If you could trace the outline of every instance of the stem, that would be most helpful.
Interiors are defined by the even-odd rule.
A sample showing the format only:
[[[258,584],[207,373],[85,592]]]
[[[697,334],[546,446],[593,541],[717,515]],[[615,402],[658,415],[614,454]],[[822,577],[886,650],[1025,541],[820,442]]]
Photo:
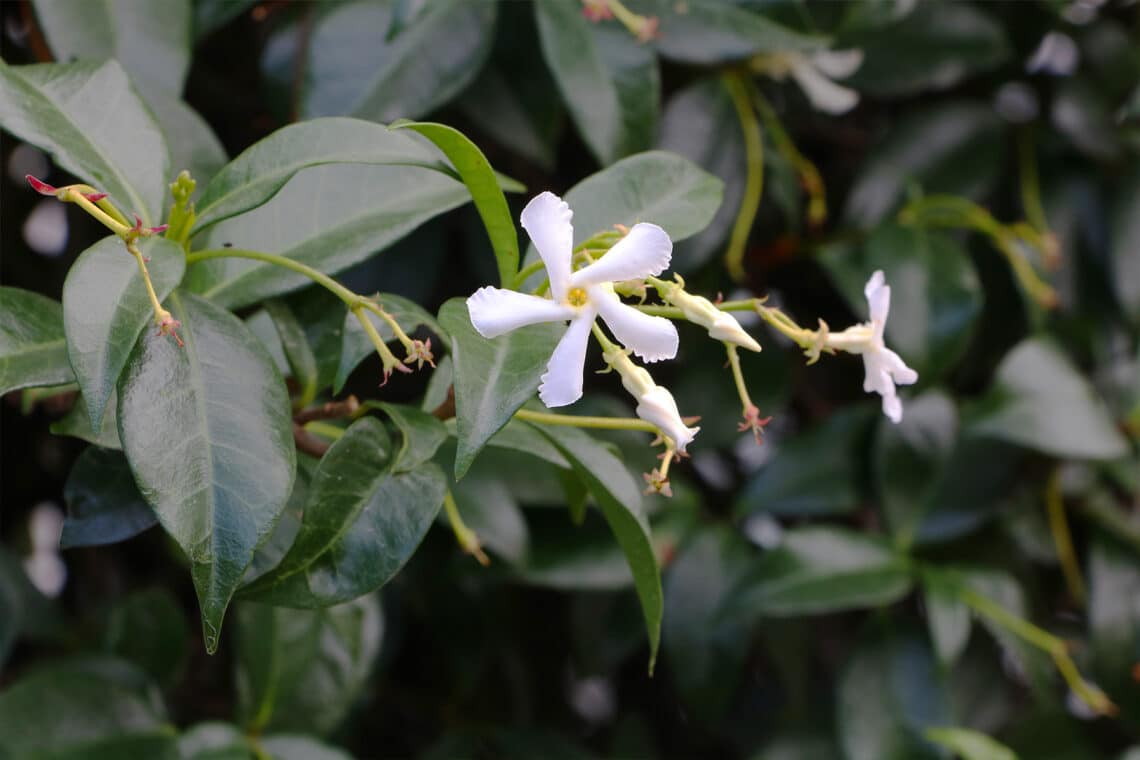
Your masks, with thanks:
[[[1041,200],[1039,178],[1032,133],[1028,128],[1018,133],[1017,141],[1019,156],[1019,174],[1022,205],[1028,220],[1039,232],[1047,233],[1049,229],[1043,205]]]
[[[341,428],[326,422],[318,421],[311,421],[303,425],[305,430],[323,437],[337,440],[342,437],[345,431]]]
[[[511,290],[519,290],[529,277],[544,268],[544,263],[541,258],[522,268],[518,273],[510,285]]]
[[[396,338],[405,348],[410,354],[414,349],[414,345],[412,339],[406,334],[392,315],[387,312],[374,302],[363,298],[359,303],[363,308],[375,314],[387,323]]]
[[[73,187],[68,189],[66,194],[69,201],[77,204],[90,215],[120,237],[125,237],[132,229],[129,224],[117,220],[100,206],[105,203],[105,198],[97,204],[87,200],[79,190]],[[122,215],[114,207],[107,204],[120,219]]]
[[[1135,551],[1140,553],[1140,526],[1127,516],[1127,512],[1120,511],[1104,493],[1093,493],[1081,506],[1081,513],[1115,538],[1127,544]]]
[[[1065,580],[1071,595],[1080,607],[1086,606],[1087,596],[1086,589],[1072,540],[1070,529],[1066,518],[1061,487],[1061,477],[1060,468],[1056,468],[1049,479],[1045,491],[1045,500],[1049,524]]]
[[[351,309],[365,299],[341,285],[327,275],[295,260],[279,255],[243,249],[226,248],[200,251],[188,254],[186,260],[188,265],[201,261],[223,258],[238,258],[256,260],[282,267],[302,275],[321,285],[336,295]]]
[[[725,257],[725,263],[731,277],[738,282],[745,278],[744,260],[746,244],[762,198],[764,159],[760,126],[750,101],[747,81],[741,73],[725,73],[721,79],[731,98],[743,133],[747,169],[745,190],[731,234]]]
[[[564,426],[593,429],[626,430],[650,432],[656,434],[660,433],[658,428],[651,423],[635,418],[626,418],[591,416],[581,416],[539,412],[526,409],[517,410],[514,416],[519,419],[540,424]]]
[[[747,390],[744,379],[736,346],[732,344],[725,344],[729,362],[738,394],[740,398],[745,415],[754,405]]]
[[[451,527],[461,548],[467,553],[472,555],[482,565],[487,567],[490,563],[490,559],[483,551],[477,535],[463,521],[459,513],[458,507],[450,490],[446,490],[444,497],[444,508]]]
[[[365,302],[361,302],[356,305],[350,306],[350,310],[360,323],[366,334],[369,338],[381,359],[385,375],[392,370],[404,367],[387,346],[371,321],[365,313]]]
[[[808,218],[811,224],[820,225],[826,220],[827,214],[826,198],[823,182],[817,167],[801,153],[784,128],[775,110],[759,90],[753,88],[753,99],[756,110],[764,126],[771,138],[778,152],[797,170],[803,185],[809,196]]]
[[[153,286],[146,264],[145,258],[139,250],[136,244],[132,241],[125,244],[127,249],[137,261],[147,292],[158,320],[160,313],[165,312]]]

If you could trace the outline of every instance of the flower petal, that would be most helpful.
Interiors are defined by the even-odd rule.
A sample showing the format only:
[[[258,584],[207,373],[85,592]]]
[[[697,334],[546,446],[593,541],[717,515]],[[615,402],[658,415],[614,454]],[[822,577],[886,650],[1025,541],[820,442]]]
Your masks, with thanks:
[[[887,319],[890,305],[890,286],[885,284],[885,277],[882,270],[876,270],[866,284],[864,292],[868,302],[871,322],[878,327],[877,331],[880,335]]]
[[[547,372],[542,375],[539,390],[540,399],[549,408],[564,406],[574,403],[582,396],[584,365],[589,336],[595,315],[593,309],[585,309],[572,320],[569,327],[557,345],[547,365]]]
[[[861,65],[864,59],[863,50],[857,49],[822,51],[811,56],[811,62],[823,75],[835,79],[841,79],[851,76]]]
[[[560,302],[565,301],[570,277],[573,242],[572,211],[562,199],[550,192],[543,192],[530,201],[521,213],[521,224],[533,242],[545,266],[554,298]]]
[[[590,299],[617,340],[647,362],[655,362],[675,357],[678,349],[679,337],[676,328],[670,320],[645,314],[637,309],[622,302],[610,286],[596,286],[589,289]]]
[[[636,412],[639,417],[655,425],[674,442],[677,451],[684,453],[687,446],[694,438],[700,428],[688,428],[681,418],[674,398],[668,390],[660,386],[655,386],[640,397]]]
[[[888,395],[883,395],[882,400],[882,408],[884,413],[893,423],[897,424],[901,422],[902,416],[902,404],[900,399],[893,392]]]
[[[615,282],[658,275],[667,268],[671,259],[672,242],[666,232],[656,224],[640,223],[633,226],[627,235],[619,241],[599,260],[571,275],[570,281],[573,286],[582,287],[608,282]]]
[[[915,383],[918,378],[918,373],[914,370],[908,367],[898,354],[890,349],[884,347],[880,352],[882,355],[882,365],[887,373],[892,377],[895,384],[900,385],[910,385]]]
[[[576,312],[572,308],[548,299],[494,287],[486,286],[478,290],[467,299],[467,306],[473,327],[485,338],[494,338],[523,326],[545,322],[562,321],[574,318]]]
[[[850,110],[858,103],[859,95],[856,91],[839,85],[824,76],[808,61],[804,59],[795,62],[791,70],[792,75],[814,107],[819,110],[831,114],[841,114]]]

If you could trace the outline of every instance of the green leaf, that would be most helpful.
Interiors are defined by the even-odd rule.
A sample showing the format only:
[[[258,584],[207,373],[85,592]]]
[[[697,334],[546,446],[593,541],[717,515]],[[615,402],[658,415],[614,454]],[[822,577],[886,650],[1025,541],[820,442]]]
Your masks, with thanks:
[[[535,5],[536,20],[544,57],[584,141],[601,164],[608,165],[620,158],[650,148],[655,133],[660,103],[660,74],[656,58],[651,48],[640,43],[618,24],[595,25],[584,17],[580,3],[575,0],[539,0]]]
[[[268,603],[308,608],[326,606],[358,597],[382,586],[395,575],[419,545],[441,507],[447,480],[434,464],[423,464],[411,472],[394,473],[392,443],[380,420],[365,417],[351,425],[324,456],[313,479],[300,530],[293,545],[277,568],[242,591],[245,597]]]
[[[523,68],[523,61],[514,60],[500,64],[493,61],[485,66],[479,76],[464,93],[457,104],[466,118],[483,134],[547,171],[553,171],[556,161],[557,144],[562,131],[562,113],[560,99],[541,97],[547,87],[552,92],[555,87],[548,74],[533,70],[534,61],[525,61],[531,68]],[[499,40],[506,33],[499,31]]]
[[[975,435],[991,437],[1061,458],[1084,459],[1112,459],[1124,456],[1128,450],[1127,442],[1114,425],[1102,401],[1065,355],[1050,342],[1039,338],[1030,338],[1017,345],[1005,357],[996,372],[993,385],[984,398],[968,409],[966,429]]]
[[[401,118],[419,118],[445,104],[458,94],[477,76],[490,51],[497,8],[495,3],[471,3],[464,0],[444,0],[413,6],[399,3],[378,3],[359,0],[321,9],[315,17],[288,27],[270,39],[261,64],[268,75],[300,68],[303,74],[300,84],[298,108],[302,118],[344,115],[385,122]]]
[[[124,599],[115,606],[108,620],[104,635],[103,648],[108,652],[135,664],[161,684],[172,687],[179,681],[185,665],[191,636],[180,601],[169,590],[158,587],[137,592]]]
[[[965,728],[949,727],[947,728],[929,728],[923,733],[927,739],[955,753],[964,760],[1017,760],[1017,755],[1007,747],[981,732]]]
[[[948,670],[953,668],[958,659],[964,652],[969,639],[971,628],[970,610],[958,597],[953,586],[937,575],[923,576],[922,585],[927,624],[936,657],[940,666]]]
[[[289,125],[278,130],[248,148],[218,172],[205,188],[196,204],[197,215],[192,234],[197,234],[216,223],[264,204],[283,188],[295,174],[306,168],[327,164],[344,163],[414,166],[435,171],[448,171],[432,148],[407,135],[391,131],[382,125],[351,118],[323,118]]]
[[[121,450],[122,446],[118,436],[117,425],[117,397],[113,394],[109,398],[105,408],[102,423],[97,431],[91,427],[91,418],[82,395],[77,396],[74,405],[66,415],[50,425],[49,429],[53,434],[78,438],[103,448]]]
[[[1123,546],[1103,535],[1095,535],[1089,556],[1088,575],[1089,582],[1088,623],[1093,671],[1099,684],[1114,696],[1130,696],[1131,674],[1140,642],[1140,612],[1135,605],[1121,600],[1135,600],[1140,592],[1140,570],[1134,553],[1125,550]]]
[[[1012,50],[1003,28],[989,14],[975,6],[956,3],[921,4],[893,24],[867,28],[840,39],[839,46],[860,48],[864,54],[863,63],[844,84],[877,96],[906,96],[952,87],[970,76],[995,69],[1010,57]]]
[[[780,547],[765,552],[753,565],[731,597],[727,610],[762,616],[779,617],[809,615],[887,605],[899,600],[910,591],[912,584],[907,558],[895,553],[882,539],[841,528],[819,526],[787,529]]]
[[[288,499],[296,467],[288,393],[266,350],[234,315],[193,295],[176,292],[168,300],[168,308],[181,324],[182,348],[168,337],[143,334],[119,382],[119,435],[141,493],[153,507],[162,525],[187,554],[202,613],[204,638],[209,653],[216,649],[225,609],[257,547],[269,536]]]
[[[378,595],[369,595],[348,603],[317,610],[297,610],[244,602],[237,607],[237,654],[235,663],[239,719],[250,732],[261,733],[282,730],[328,735],[337,728],[367,682],[379,652],[384,627]]]
[[[623,464],[601,443],[576,428],[537,428],[569,461],[574,472],[584,482],[597,503],[623,552],[632,574],[644,616],[650,647],[649,672],[653,672],[659,646],[663,605],[663,596],[659,568],[652,543],[639,488]]]
[[[143,330],[154,323],[155,315],[139,265],[118,237],[107,237],[85,250],[69,270],[63,289],[63,312],[69,358],[89,413],[93,431],[101,428],[104,412],[130,354]],[[177,287],[185,271],[185,256],[178,244],[160,237],[151,237],[140,241],[138,248],[149,260],[147,266],[157,297],[162,301]]]
[[[493,470],[484,471],[478,461],[461,481],[450,483],[451,491],[465,523],[478,537],[483,547],[501,557],[514,566],[520,566],[527,562],[530,551],[530,539],[529,530],[520,505],[508,486]]]
[[[1111,229],[1111,246],[1110,250],[1113,282],[1121,305],[1134,324],[1140,324],[1140,237],[1140,171],[1135,171],[1124,180],[1112,206]]]
[[[415,407],[381,402],[375,405],[389,416],[402,435],[402,444],[394,451],[392,467],[394,472],[404,472],[413,470],[432,459],[439,448],[448,437],[447,429],[442,422],[430,414]]]
[[[839,678],[837,698],[838,726],[845,760],[934,760],[941,757],[940,753],[923,740],[926,728],[951,723],[949,703],[930,649],[926,642],[916,635],[906,634],[874,639],[862,643],[852,656]]]
[[[300,386],[297,407],[302,409],[314,400],[318,390],[318,371],[316,359],[310,346],[302,323],[289,307],[279,299],[272,299],[265,302],[265,308],[274,324],[293,379]]]
[[[454,472],[457,479],[463,476],[480,450],[536,392],[547,363],[563,331],[562,325],[546,323],[521,328],[494,339],[487,339],[478,334],[471,325],[465,301],[454,298],[443,305],[439,314],[440,324],[451,338],[455,377],[456,426],[458,443]]]
[[[251,753],[249,741],[237,726],[221,722],[210,721],[197,724],[187,729],[177,739],[178,753],[177,757],[181,760],[249,760]]]
[[[866,299],[863,292],[866,283],[873,271],[882,270],[891,289],[890,311],[885,334],[887,345],[900,354],[907,364],[919,373],[920,383],[929,384],[952,369],[967,349],[982,308],[982,289],[968,253],[955,238],[945,233],[886,224],[878,227],[864,245],[856,251],[842,245],[823,249],[818,259],[859,318],[868,318]]]
[[[499,181],[484,154],[471,140],[454,128],[437,123],[414,122],[394,124],[392,129],[410,129],[431,140],[447,157],[458,172],[471,195],[485,227],[495,254],[502,286],[510,287],[519,266],[518,234]]]
[[[352,756],[338,749],[327,745],[314,738],[307,736],[280,734],[263,738],[259,743],[261,750],[275,760],[353,760]]]
[[[62,758],[162,757],[159,751],[170,739],[173,731],[168,724],[160,693],[139,670],[122,661],[106,659],[61,660],[38,668],[0,693],[0,755],[15,758]]]
[[[362,361],[376,350],[360,322],[352,312],[346,311],[341,332],[342,338],[338,364],[333,385],[333,393],[339,393],[350,375]],[[381,293],[376,298],[381,307],[390,314],[406,333],[410,334],[425,326],[446,342],[448,337],[432,315],[413,301],[393,294]],[[370,312],[364,312],[385,343],[394,340],[395,336],[388,323]]]
[[[682,6],[671,0],[643,0],[629,4],[640,13],[657,17],[660,31],[652,43],[663,56],[686,63],[699,64],[714,64],[748,58],[758,54],[816,50],[824,45],[824,38],[803,35],[733,3],[720,0],[687,0]]]
[[[75,377],[67,358],[62,308],[59,303],[39,294],[11,287],[0,287],[0,395],[17,389],[58,385],[73,382]]]
[[[843,216],[847,222],[868,228],[875,226],[893,212],[904,199],[910,186],[917,185],[927,194],[942,193],[978,198],[994,186],[1000,177],[1004,156],[1005,126],[989,104],[966,101],[950,101],[918,110],[898,120],[870,153],[857,174],[848,196]]]
[[[360,163],[311,167],[295,175],[267,204],[214,225],[197,240],[202,248],[223,249],[227,247],[272,253],[289,258],[331,275],[363,261],[402,238],[424,222],[469,200],[467,189],[447,173],[406,165],[364,165]],[[244,306],[311,284],[310,278],[273,264],[236,258],[223,258],[191,264],[187,278],[197,292],[229,309]],[[217,177],[226,177],[225,168]]]
[[[191,4],[186,0],[150,0],[146,2],[109,3],[66,0],[33,0],[39,24],[54,57],[58,61],[117,59],[135,82],[145,89],[156,89],[175,97],[180,96],[190,63]]]
[[[137,213],[148,227],[161,220],[170,160],[164,138],[152,115],[137,96],[121,66],[113,60],[100,64],[87,63],[53,64],[13,67],[0,63],[0,127],[52,154],[58,165],[111,196],[127,214]]]
[[[872,420],[878,412],[867,404],[837,412],[818,425],[778,443],[771,457],[741,490],[734,506],[734,513],[740,518],[760,512],[789,517],[802,517],[849,514],[858,508],[860,500],[858,454],[865,449]]]
[[[300,529],[304,508],[308,500],[313,477],[319,464],[319,459],[307,455],[297,457],[297,469],[289,499],[280,519],[268,539],[257,548],[252,561],[242,579],[242,586],[250,585],[253,581],[274,569],[281,561],[292,546]]]
[[[200,190],[227,163],[228,157],[224,147],[209,125],[201,115],[179,98],[157,91],[143,92],[147,102],[164,135],[170,154],[171,175],[175,176],[183,170],[187,170],[196,181]]]
[[[563,469],[570,469],[569,463],[538,429],[519,420],[512,419],[487,441],[487,446],[511,450],[536,457]]]
[[[63,494],[67,512],[60,540],[61,549],[110,544],[126,540],[147,530],[158,522],[156,515],[139,492],[125,456],[121,452],[92,446],[85,450],[76,461],[65,485]]]

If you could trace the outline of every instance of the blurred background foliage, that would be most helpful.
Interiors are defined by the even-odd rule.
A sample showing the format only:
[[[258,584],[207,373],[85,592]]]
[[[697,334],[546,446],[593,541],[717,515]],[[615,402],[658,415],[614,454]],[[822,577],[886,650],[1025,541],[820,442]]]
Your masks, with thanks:
[[[654,372],[703,423],[691,460],[673,470],[674,498],[647,500],[665,581],[664,654],[653,678],[645,674],[647,642],[629,572],[615,541],[594,512],[578,527],[566,514],[586,497],[553,463],[504,449],[487,449],[455,488],[456,501],[494,560],[486,570],[458,551],[448,531],[436,529],[383,592],[324,610],[302,611],[239,602],[218,655],[205,655],[191,587],[174,545],[157,529],[109,547],[82,538],[86,484],[125,482],[121,508],[137,532],[153,522],[118,460],[47,429],[66,429],[71,398],[14,393],[4,398],[0,603],[0,757],[517,757],[968,758],[1138,758],[1140,750],[1140,9],[1131,2],[816,2],[812,0],[629,0],[629,10],[659,20],[656,38],[641,43],[619,19],[591,23],[577,1],[406,0],[311,3],[165,0],[103,3],[39,0],[3,3],[3,59],[10,64],[117,57],[164,128],[178,163],[203,183],[224,161],[283,124],[313,117],[428,118],[461,128],[505,175],[561,194],[601,168],[651,148],[679,152],[725,182],[724,202],[709,226],[675,246],[674,266],[697,292],[765,294],[807,326],[819,317],[838,328],[865,317],[861,286],[879,268],[895,289],[887,340],[921,374],[895,427],[860,390],[861,364],[851,356],[806,366],[797,349],[755,322],[751,327],[766,349],[744,363],[756,403],[774,418],[760,445],[733,427],[740,408],[718,346],[685,333],[680,360]],[[4,135],[1,280],[57,298],[70,262],[101,233],[81,212],[22,190],[25,172],[63,181],[41,152]],[[494,261],[474,209],[466,205],[413,232],[342,277],[355,290],[399,293],[429,310],[494,278]],[[847,80],[859,103],[842,115],[820,111],[795,83],[764,76],[761,55],[859,48],[863,63]],[[68,584],[54,600],[35,590],[24,572],[33,507],[47,500],[69,510]],[[1065,643],[1077,668],[1115,702],[1116,715],[1096,715],[1004,612]],[[324,294],[304,289],[282,299],[318,341]],[[642,436],[608,436],[634,474],[648,469]],[[574,412],[629,413],[625,400],[595,391]],[[394,378],[383,397],[408,402],[424,393],[422,378]],[[346,390],[375,396],[375,357],[347,378]]]

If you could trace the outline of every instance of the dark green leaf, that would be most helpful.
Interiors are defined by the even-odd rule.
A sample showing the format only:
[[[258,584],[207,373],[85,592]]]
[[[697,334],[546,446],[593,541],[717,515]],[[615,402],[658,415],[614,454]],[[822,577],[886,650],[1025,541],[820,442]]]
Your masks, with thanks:
[[[411,406],[378,402],[376,406],[389,416],[402,435],[402,442],[392,455],[392,467],[394,472],[412,471],[431,459],[448,436],[446,428],[441,421],[426,412]]]
[[[1011,48],[1004,31],[986,12],[975,6],[957,3],[923,3],[893,24],[863,30],[840,41],[840,46],[860,48],[864,53],[864,62],[846,84],[878,96],[906,96],[932,90],[948,89],[970,76],[996,68],[1010,56]]]
[[[512,419],[486,442],[488,446],[512,450],[516,452],[530,455],[546,461],[559,468],[570,469],[570,464],[548,440],[536,428],[521,421]]]
[[[300,85],[299,111],[303,118],[345,115],[386,122],[401,118],[420,118],[451,100],[474,79],[490,51],[497,8],[495,3],[472,3],[461,0],[441,0],[416,6],[404,5],[415,14],[401,19],[399,3],[377,3],[358,0],[322,10],[314,21],[286,28],[269,42],[262,67],[271,70],[297,58],[304,60],[304,78]],[[305,49],[298,49],[298,41],[304,41]]]
[[[174,731],[167,723],[161,696],[144,674],[125,662],[114,660],[93,659],[61,661],[37,669],[8,688],[0,697],[0,753],[13,758],[81,757],[86,758],[139,757],[162,757],[155,749],[163,747]],[[129,748],[138,754],[124,754]],[[151,754],[142,752],[145,745]]]
[[[249,760],[252,750],[245,735],[235,726],[231,724],[213,721],[198,724],[184,731],[177,741],[179,760]]]
[[[161,207],[166,191],[169,157],[163,136],[153,117],[132,89],[122,66],[112,60],[101,64],[85,63],[57,64],[12,67],[0,62],[0,126],[17,136],[51,153],[59,165],[112,197],[125,213],[138,213],[147,227],[162,218]]]
[[[152,0],[142,3],[120,4],[77,2],[71,0],[33,0],[41,29],[56,60],[65,62],[79,60],[100,61],[111,58],[118,60],[137,84],[162,91],[176,97],[180,96],[190,61],[191,3],[187,0]]]
[[[187,554],[202,610],[204,635],[208,652],[216,649],[224,611],[257,546],[267,538],[284,509],[294,477],[295,452],[287,391],[267,352],[242,323],[230,313],[192,295],[174,292],[167,305],[180,324],[184,348],[167,337],[143,334],[119,382],[119,435],[141,492],[157,513],[161,524]]]
[[[484,445],[538,389],[541,376],[563,330],[562,325],[540,324],[519,329],[494,339],[483,338],[472,328],[465,301],[453,298],[440,309],[439,321],[452,340],[452,358],[455,365],[455,396],[458,444],[454,473],[460,479]]]
[[[452,493],[464,521],[478,537],[483,547],[495,553],[513,565],[520,566],[527,561],[530,551],[529,531],[520,506],[507,484],[494,471],[484,472],[477,461],[462,480],[451,484]]]
[[[1062,458],[1085,459],[1111,459],[1123,456],[1128,452],[1127,442],[1113,424],[1102,401],[1061,351],[1048,341],[1038,338],[1024,340],[1008,353],[997,370],[994,383],[985,398],[970,408],[965,429],[976,435],[991,437]]]
[[[653,671],[658,649],[663,611],[663,598],[659,568],[653,546],[639,488],[622,463],[602,444],[576,428],[553,428],[537,428],[569,461],[573,470],[589,489],[621,547],[633,576],[645,620],[650,646],[649,672]]]
[[[305,407],[315,399],[318,389],[318,371],[316,359],[310,346],[302,323],[287,305],[279,299],[272,299],[265,302],[265,309],[273,321],[293,379],[299,386],[298,407]]]
[[[259,744],[261,750],[274,760],[352,760],[352,756],[338,749],[327,745],[314,738],[306,736],[281,734],[263,738]]]
[[[145,283],[136,261],[118,237],[107,237],[84,251],[70,268],[63,290],[63,309],[68,355],[90,416],[92,429],[100,430],[106,406],[114,392],[116,383],[140,334],[149,325],[153,327],[155,316]],[[160,237],[150,237],[139,242],[139,249],[149,260],[147,266],[157,297],[162,301],[177,287],[185,270],[185,254],[177,244]]]
[[[117,397],[112,393],[105,408],[101,426],[97,431],[91,428],[91,418],[82,395],[76,397],[74,406],[65,416],[50,425],[51,432],[57,435],[69,436],[85,440],[99,447],[118,450],[122,448],[117,429]]]
[[[640,43],[618,24],[593,24],[584,17],[580,3],[575,0],[539,0],[535,5],[536,20],[545,59],[583,139],[601,164],[608,165],[620,158],[650,148],[655,133],[660,101],[660,75],[656,58],[651,48]]]
[[[1135,325],[1140,323],[1140,171],[1135,171],[1124,182],[1113,203],[1111,253],[1113,280],[1120,303]]]
[[[67,506],[67,517],[64,523],[60,543],[62,549],[84,546],[104,545],[126,540],[148,529],[157,523],[157,517],[139,492],[125,456],[121,452],[92,446],[84,451],[74,465],[64,488],[64,499]]]
[[[532,70],[521,70],[511,67],[499,66],[492,62],[485,66],[479,77],[464,93],[457,105],[480,132],[485,133],[501,145],[536,163],[540,168],[549,171],[554,169],[557,139],[561,131],[561,115],[556,98],[548,98],[549,106],[533,93],[524,89],[529,84],[529,90],[536,90],[535,84],[548,86],[553,91],[553,82]]]
[[[934,760],[941,757],[940,753],[924,741],[923,732],[928,728],[952,723],[948,701],[933,656],[927,643],[917,636],[907,634],[869,640],[857,649],[840,677],[837,697],[840,738],[846,760]]]
[[[276,729],[325,735],[337,728],[367,681],[380,649],[383,624],[378,596],[370,595],[345,604],[318,610],[298,610],[248,603],[239,604],[237,616],[238,634],[235,678],[238,694],[238,713],[247,730],[260,733]]]
[[[255,4],[256,0],[196,0],[193,5],[194,16],[193,21],[194,35],[196,40],[201,40],[244,13]]]
[[[939,575],[928,575],[923,578],[922,585],[927,624],[936,657],[940,666],[947,670],[952,668],[965,649],[969,639],[971,628],[970,610],[958,597],[953,586],[945,582]]]
[[[728,602],[727,611],[740,610],[748,614],[777,617],[807,615],[891,604],[906,595],[912,587],[909,563],[905,557],[895,553],[882,539],[839,528],[818,526],[786,530],[781,546],[764,553],[754,564]]]
[[[315,475],[297,539],[278,567],[243,590],[243,595],[259,601],[296,607],[319,607],[353,599],[380,587],[395,575],[419,545],[442,505],[446,481],[442,473],[434,464],[423,464],[412,472],[394,473],[392,443],[380,420],[365,417],[354,423],[324,456]]]
[[[999,178],[1004,154],[1003,124],[990,106],[968,101],[951,101],[916,111],[892,126],[881,143],[870,153],[848,195],[843,217],[849,222],[865,227],[872,227],[888,216],[903,200],[910,185],[919,185],[926,193],[947,193],[977,198],[991,188]]]
[[[1017,760],[1017,755],[1011,750],[983,733],[965,728],[929,728],[923,733],[927,739],[952,751],[963,760]]]
[[[110,653],[134,663],[161,684],[172,686],[178,681],[184,667],[190,640],[190,634],[181,605],[171,592],[163,588],[156,588],[135,593],[121,601],[112,611],[104,635],[104,649]]]
[[[197,182],[200,190],[229,161],[226,151],[219,139],[202,116],[180,99],[162,92],[144,92],[147,102],[164,135],[170,151],[170,169],[173,176],[186,169]]]
[[[618,591],[628,589],[634,584],[629,565],[620,548],[613,539],[612,531],[593,513],[588,513],[582,525],[573,525],[563,514],[553,521],[542,519],[541,515],[529,521],[528,527],[530,550],[523,560],[514,563],[511,569],[514,576],[524,583],[544,588],[573,591]],[[458,485],[462,486],[467,481],[465,477]]]
[[[290,258],[328,274],[335,274],[388,247],[429,219],[466,202],[470,197],[465,187],[446,173],[407,165],[364,165],[359,163],[311,167],[297,174],[266,203],[238,217],[215,224],[198,240],[203,248],[224,249],[228,243],[232,248],[267,252]],[[192,264],[187,275],[195,290],[214,301],[233,309],[311,284],[306,276],[269,263],[236,258],[222,258]],[[404,163],[411,163],[414,153],[406,153]],[[225,178],[229,170],[223,170],[217,178]],[[231,167],[243,160],[240,156]]]
[[[376,350],[354,313],[346,310],[341,332],[342,338],[338,364],[333,385],[333,393],[339,393],[350,375],[362,361]],[[392,294],[383,293],[376,296],[382,308],[390,314],[406,333],[410,334],[422,327],[426,327],[446,342],[447,336],[431,314],[411,300]],[[392,329],[386,322],[370,312],[365,312],[365,316],[370,320],[381,337],[387,342],[395,339]]]
[[[1127,551],[1119,544],[1099,534],[1093,541],[1089,558],[1088,578],[1090,589],[1088,609],[1088,624],[1091,642],[1092,663],[1098,682],[1111,693],[1129,694],[1132,686],[1130,682],[1132,670],[1140,643],[1140,612],[1135,605],[1123,601],[1137,599],[1140,592],[1140,573],[1135,554]]]
[[[57,385],[73,382],[75,377],[67,358],[62,308],[59,303],[36,293],[9,287],[0,287],[0,395],[16,389]]]
[[[969,256],[956,239],[946,233],[889,225],[880,225],[857,253],[845,245],[825,249],[818,258],[860,318],[867,318],[867,304],[863,291],[868,278],[875,270],[882,270],[891,289],[890,311],[885,334],[887,345],[900,354],[907,364],[919,373],[920,383],[929,384],[953,368],[966,349],[982,307],[981,287]]]
[[[289,499],[282,515],[269,538],[258,547],[251,563],[242,579],[242,585],[249,585],[255,580],[275,568],[288,552],[299,533],[305,506],[308,501],[311,484],[320,460],[308,455],[297,457],[297,469]]]
[[[452,127],[433,123],[401,123],[393,129],[411,129],[432,141],[447,157],[456,169],[470,193],[488,234],[497,261],[501,285],[510,287],[519,265],[518,234],[499,181],[482,151],[468,138]]]

